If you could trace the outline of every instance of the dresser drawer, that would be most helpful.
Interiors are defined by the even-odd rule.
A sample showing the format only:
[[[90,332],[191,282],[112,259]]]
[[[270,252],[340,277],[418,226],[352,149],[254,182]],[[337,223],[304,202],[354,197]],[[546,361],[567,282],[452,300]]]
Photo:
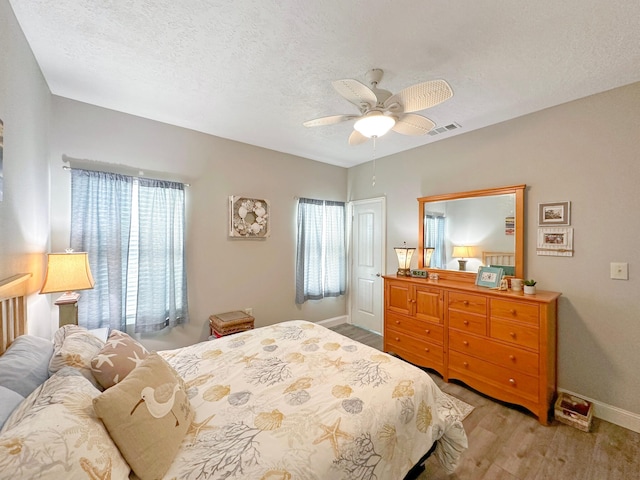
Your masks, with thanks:
[[[449,310],[449,327],[451,328],[481,335],[487,335],[487,321],[486,316],[482,316],[454,310]]]
[[[449,369],[460,372],[464,375],[470,376],[481,379],[510,394],[514,394],[522,397],[537,401],[538,397],[538,380],[535,376],[531,376],[514,370],[494,365],[488,362],[454,351],[449,351]]]
[[[517,345],[532,349],[537,351],[539,347],[539,330],[535,328],[507,320],[491,318],[490,323],[490,337],[505,341]]]
[[[464,293],[450,292],[448,296],[448,306],[450,310],[453,309],[465,312],[475,313],[481,315],[486,315],[487,310],[487,306],[486,298],[478,295],[468,294]]]
[[[400,333],[394,330],[386,329],[384,339],[385,351],[392,352],[413,363],[423,366],[430,366],[433,364],[438,367],[442,367],[444,358],[442,346],[415,338],[409,334]]]
[[[385,318],[385,329],[391,329],[399,333],[410,334],[421,340],[425,340],[442,345],[444,336],[444,327],[441,325],[406,317],[388,312]]]
[[[519,371],[531,375],[538,375],[539,369],[539,359],[538,354],[500,343],[494,342],[486,338],[470,335],[464,332],[452,331],[449,334],[449,349],[454,350],[466,355],[471,355],[494,364]]]
[[[490,301],[491,317],[496,317],[505,319],[516,320],[532,324],[533,325],[538,326],[538,306],[535,304],[528,304],[511,301],[507,301],[499,299],[491,299]]]

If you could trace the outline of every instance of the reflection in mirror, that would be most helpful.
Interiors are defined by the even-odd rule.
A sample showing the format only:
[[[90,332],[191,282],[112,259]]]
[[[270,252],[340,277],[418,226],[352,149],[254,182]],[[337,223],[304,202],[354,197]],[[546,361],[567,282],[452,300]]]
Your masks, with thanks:
[[[430,267],[435,268],[476,272],[479,266],[483,264],[483,252],[515,252],[515,231],[513,219],[515,215],[515,194],[507,194],[484,197],[459,199],[430,203],[424,217],[424,248],[433,247],[434,251],[431,258]]]
[[[474,278],[479,266],[484,265],[501,266],[507,276],[523,276],[522,260],[524,200],[524,185],[419,198],[421,220],[419,244],[419,266],[439,271],[453,272],[457,275]]]

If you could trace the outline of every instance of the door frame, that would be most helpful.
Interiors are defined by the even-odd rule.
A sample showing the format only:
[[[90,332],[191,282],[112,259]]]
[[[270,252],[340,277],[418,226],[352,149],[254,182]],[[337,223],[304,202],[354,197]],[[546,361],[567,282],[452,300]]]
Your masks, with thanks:
[[[381,236],[380,240],[381,250],[381,264],[380,269],[381,276],[386,275],[386,196],[381,196],[364,199],[348,201],[348,219],[349,217],[347,234],[348,240],[348,250],[347,254],[348,258],[347,273],[348,277],[347,300],[347,323],[353,324],[352,316],[353,290],[353,264],[355,256],[354,253],[353,230],[354,214],[354,206],[357,205],[379,202],[381,203]],[[381,287],[380,297],[381,307],[384,306],[384,288]],[[384,312],[384,307],[379,311]],[[384,318],[382,321],[384,327]]]

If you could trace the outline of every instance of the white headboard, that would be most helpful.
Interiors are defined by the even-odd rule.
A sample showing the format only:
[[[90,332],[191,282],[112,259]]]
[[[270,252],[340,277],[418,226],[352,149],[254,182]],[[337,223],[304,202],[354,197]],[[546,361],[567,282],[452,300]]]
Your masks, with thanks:
[[[490,265],[494,265],[515,266],[515,252],[489,252],[485,251],[483,254],[483,265],[487,266]]]

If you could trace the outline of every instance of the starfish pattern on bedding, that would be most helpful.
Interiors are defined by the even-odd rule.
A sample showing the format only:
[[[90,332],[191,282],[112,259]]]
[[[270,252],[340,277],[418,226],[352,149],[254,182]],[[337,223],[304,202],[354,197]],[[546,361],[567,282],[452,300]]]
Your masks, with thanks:
[[[315,445],[327,440],[331,443],[335,456],[338,457],[338,439],[343,438],[347,440],[352,440],[353,438],[351,435],[341,430],[340,429],[341,417],[339,417],[334,423],[333,425],[329,426],[322,424],[319,425],[324,432],[324,434],[315,440],[314,440],[313,444]]]
[[[247,356],[243,356],[243,358],[237,363],[245,363],[249,366],[250,366],[252,361],[257,360],[259,360],[255,357],[257,357],[258,353],[254,353],[253,355]]]
[[[326,359],[324,360],[327,362],[328,366],[333,366],[337,368],[339,370],[341,370],[343,366],[348,365],[348,362],[344,362],[342,361],[342,357],[339,357],[334,360]]]
[[[213,414],[201,422],[197,422],[193,421],[189,427],[187,432],[187,436],[193,435],[194,441],[195,442],[198,436],[201,431],[210,430],[215,430],[216,427],[208,425],[209,421],[217,414]]]

